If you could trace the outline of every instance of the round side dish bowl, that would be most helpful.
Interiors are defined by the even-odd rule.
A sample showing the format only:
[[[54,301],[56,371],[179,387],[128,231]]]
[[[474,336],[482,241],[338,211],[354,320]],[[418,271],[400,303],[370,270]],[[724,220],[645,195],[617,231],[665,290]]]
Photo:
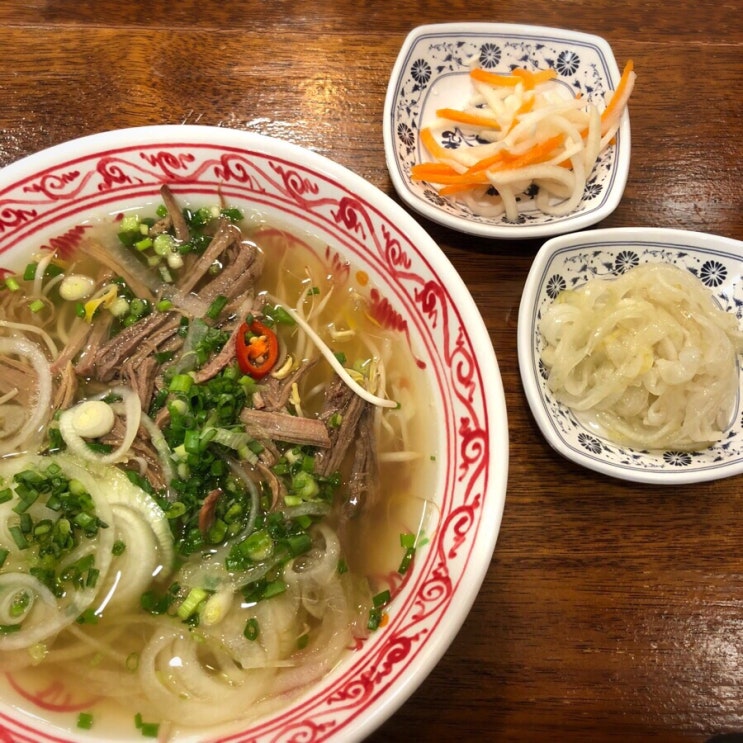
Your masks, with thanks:
[[[720,441],[701,451],[647,451],[619,445],[600,436],[580,423],[569,409],[557,401],[547,385],[547,370],[541,358],[544,342],[538,326],[544,313],[563,289],[575,289],[595,278],[612,279],[643,263],[666,263],[675,265],[697,277],[723,309],[737,317],[739,326],[743,310],[743,243],[727,238],[698,232],[661,228],[615,228],[595,230],[553,238],[545,243],[536,255],[523,290],[518,319],[518,357],[523,387],[534,418],[546,440],[557,452],[580,465],[612,477],[631,481],[669,485],[713,480],[743,473],[743,417],[741,413],[743,382],[738,358],[739,387],[729,425]]]
[[[161,202],[159,190],[166,182],[179,200],[208,205],[220,200],[249,212],[255,210],[292,228],[325,241],[332,252],[366,275],[408,341],[430,382],[432,397],[421,414],[437,431],[429,514],[424,527],[428,542],[418,549],[411,568],[387,608],[389,622],[345,655],[336,667],[287,706],[262,719],[181,736],[176,741],[362,740],[397,710],[438,662],[464,621],[489,566],[504,507],[508,461],[507,423],[502,383],[489,335],[469,292],[438,246],[404,210],[370,183],[334,162],[289,143],[241,131],[201,126],[155,126],[108,132],[71,141],[25,158],[0,171],[0,266],[17,268],[38,246],[62,244],[74,237],[73,227],[87,220]],[[78,730],[75,716],[52,711],[54,705],[34,706],[28,700],[41,698],[38,690],[4,684],[0,708],[0,726],[8,740],[41,741],[142,740],[138,731]]]
[[[553,68],[566,90],[601,108],[606,95],[616,88],[621,76],[610,45],[601,37],[565,29],[515,24],[485,23],[445,23],[419,26],[410,32],[402,45],[389,80],[384,109],[383,131],[388,170],[395,188],[403,202],[424,217],[461,232],[498,239],[525,239],[558,235],[579,230],[601,221],[616,209],[623,194],[630,166],[630,124],[628,111],[624,112],[614,142],[601,153],[587,181],[581,201],[573,211],[564,215],[547,215],[528,203],[522,208],[517,222],[510,222],[503,216],[486,216],[475,214],[462,202],[440,194],[429,183],[412,178],[412,166],[429,160],[419,132],[436,121],[438,108],[463,108],[474,93],[469,73],[474,59],[488,72],[507,74],[516,67],[532,70]],[[454,148],[472,146],[477,140],[465,128],[452,124],[446,147]]]

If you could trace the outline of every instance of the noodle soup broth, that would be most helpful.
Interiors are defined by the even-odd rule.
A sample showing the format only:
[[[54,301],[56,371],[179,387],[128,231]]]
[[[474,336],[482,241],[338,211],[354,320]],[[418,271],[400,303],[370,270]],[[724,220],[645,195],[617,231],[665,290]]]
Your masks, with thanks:
[[[422,544],[433,524],[437,434],[428,379],[396,314],[374,286],[367,271],[356,267],[334,246],[255,210],[239,220],[241,241],[256,248],[263,263],[251,306],[287,306],[303,318],[362,383],[372,374],[379,390],[397,403],[391,409],[366,405],[375,452],[372,479],[355,495],[347,487],[354,474],[353,442],[337,470],[340,485],[333,501],[317,520],[327,532],[313,537],[320,545],[293,558],[299,576],[322,560],[312,554],[338,542],[333,570],[344,575],[331,592],[318,584],[274,598],[258,599],[244,591],[226,599],[235,568],[216,578],[215,562],[238,537],[207,538],[193,551],[176,546],[175,579],[158,546],[144,594],[173,594],[173,604],[163,611],[142,608],[138,595],[117,603],[117,583],[126,584],[127,564],[110,568],[115,574],[86,609],[89,622],[65,624],[57,634],[5,655],[6,690],[29,715],[43,714],[65,729],[94,720],[95,732],[110,738],[136,734],[137,721],[167,737],[213,725],[233,725],[279,707],[331,669],[371,634],[366,621],[375,613],[374,598],[387,591],[392,598],[406,577],[398,570],[406,554],[400,535]],[[124,221],[144,223],[153,213],[145,207],[87,223],[85,231],[66,232],[79,237],[79,245],[52,252],[41,250],[34,258],[40,262],[53,255],[50,265],[78,277],[97,277],[93,298],[110,284],[113,263],[100,264],[96,255],[123,255],[117,235]],[[317,421],[323,414],[323,400],[335,372],[298,324],[278,330],[288,375],[306,365],[311,368],[294,382],[282,410]],[[34,313],[6,292],[4,312],[6,319],[29,324],[41,319],[54,345],[64,349],[86,318],[78,317],[53,287],[46,296],[53,298],[43,312]],[[59,409],[69,409],[131,380],[116,373],[108,383],[80,371],[74,392]],[[267,470],[258,456],[241,463],[239,455],[222,446],[214,465],[229,461],[265,500],[270,493],[262,474]],[[113,487],[105,471],[115,466],[149,474],[135,453],[112,464],[90,463],[102,487]],[[159,472],[148,508],[167,511],[170,500],[180,504],[184,499],[172,491]],[[342,624],[322,632],[323,618],[343,594]],[[232,604],[215,623],[208,620],[209,603],[221,597]],[[187,616],[180,611],[196,590],[207,590],[199,610]],[[167,369],[187,355],[182,345],[163,366]],[[57,450],[44,435],[35,439],[44,453]],[[280,433],[273,443],[281,453],[300,450],[281,441]],[[245,640],[246,627],[254,620],[259,639]],[[330,649],[326,658],[312,648],[313,643],[326,643]],[[140,343],[151,343],[163,357],[166,353],[156,339],[145,337]],[[260,653],[234,649],[252,643],[262,646]],[[189,300],[179,310],[195,324]],[[84,344],[76,358],[87,358],[96,352]],[[172,587],[189,576],[190,592]],[[286,508],[281,500],[265,510],[274,513]],[[183,651],[196,637],[202,648]],[[214,260],[214,276],[227,268]],[[190,214],[198,213],[199,205],[184,204]],[[164,372],[164,383],[181,376]],[[246,520],[242,530],[260,531]],[[178,538],[177,518],[168,520]],[[157,297],[171,295],[165,283]],[[310,445],[301,454],[309,459],[314,449]],[[113,535],[124,544],[127,531]],[[102,306],[89,325],[107,311]],[[137,554],[136,560],[147,562],[151,557]],[[150,400],[151,421],[158,420]],[[175,671],[190,664],[198,670]]]

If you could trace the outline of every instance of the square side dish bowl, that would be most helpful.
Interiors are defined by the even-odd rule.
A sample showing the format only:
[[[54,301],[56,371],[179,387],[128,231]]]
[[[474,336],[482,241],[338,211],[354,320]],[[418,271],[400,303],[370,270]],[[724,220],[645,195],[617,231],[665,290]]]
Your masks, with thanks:
[[[359,176],[317,154],[273,138],[219,127],[154,126],[108,132],[60,144],[0,170],[0,336],[2,447],[0,654],[0,725],[7,739],[33,743],[142,740],[142,735],[179,743],[202,741],[363,740],[401,705],[437,663],[462,625],[491,562],[505,500],[508,454],[506,410],[499,370],[487,329],[467,289],[436,244],[405,210]]]
[[[537,254],[524,287],[518,317],[518,357],[523,388],[535,420],[547,441],[557,452],[576,463],[609,476],[630,481],[668,485],[713,480],[743,473],[743,417],[741,413],[741,317],[743,313],[743,242],[699,232],[660,228],[616,228],[556,237],[546,242]]]
[[[601,221],[619,205],[630,168],[630,117],[623,103],[611,118],[606,108],[623,78],[608,42],[597,36],[557,28],[497,23],[451,23],[420,26],[411,31],[405,40],[393,68],[385,99],[383,133],[387,164],[394,187],[404,203],[428,219],[469,234],[500,239],[524,239],[569,233]],[[500,138],[510,154],[497,165],[504,168],[462,180],[461,170],[471,171],[475,151],[482,166]],[[573,108],[569,123],[546,118],[545,111],[555,101]],[[543,151],[558,130],[565,136],[564,149]],[[587,137],[589,114],[605,111],[604,122],[590,125],[592,134]],[[440,165],[456,158],[455,174]],[[610,129],[600,143],[594,129]],[[473,81],[474,68],[480,77]]]

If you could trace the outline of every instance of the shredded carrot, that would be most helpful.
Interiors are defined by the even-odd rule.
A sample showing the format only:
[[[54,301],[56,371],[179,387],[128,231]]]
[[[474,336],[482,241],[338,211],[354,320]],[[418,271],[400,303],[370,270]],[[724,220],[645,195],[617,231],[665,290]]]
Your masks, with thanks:
[[[524,84],[525,89],[530,90],[540,83],[550,80],[556,77],[556,73],[554,69],[550,68],[544,70],[540,70],[536,72],[520,68],[512,69],[512,75],[521,78]]]
[[[521,105],[516,112],[516,116],[520,116],[533,110],[535,102],[535,98],[532,92],[528,97],[526,97]]]
[[[514,87],[521,82],[525,89],[532,89],[540,83],[553,79],[556,75],[555,69],[550,68],[534,72],[523,68],[514,68],[510,75],[503,75],[490,72],[481,68],[474,68],[469,72],[472,79],[495,86],[505,86]]]
[[[495,86],[504,86],[515,87],[521,80],[518,76],[508,75],[502,75],[490,72],[481,68],[473,68],[470,72],[470,77],[475,80]]]
[[[438,159],[445,159],[447,155],[446,150],[438,143],[429,127],[426,127],[420,130],[420,140],[431,156]]]
[[[483,185],[489,182],[486,173],[507,170],[513,170],[548,160],[564,140],[564,135],[556,135],[548,139],[536,144],[525,152],[515,156],[503,150],[479,161],[462,173],[458,173],[451,168],[449,173],[443,169],[431,167],[425,168],[415,165],[415,170],[411,170],[411,176],[416,179],[432,181],[436,183],[448,185]]]
[[[508,169],[508,170],[520,168],[550,159],[555,149],[559,147],[563,142],[565,138],[563,134],[559,134],[545,140],[536,144],[531,148],[504,165],[502,169]]]
[[[629,60],[626,64],[618,84],[608,104],[601,115],[602,122],[607,121],[614,113],[619,102],[624,98],[626,89],[629,83],[630,77],[633,70],[633,61]]]
[[[488,128],[501,129],[500,124],[497,119],[490,117],[449,108],[442,108],[435,111],[438,117],[457,122],[476,126],[484,128]]]
[[[506,150],[501,150],[475,163],[467,169],[466,173],[476,173],[489,170],[510,170],[548,160],[554,151],[563,141],[565,135],[556,135],[548,139],[536,144],[525,152],[518,155],[514,155]]]
[[[467,169],[467,173],[476,172],[489,169],[499,164],[508,158],[508,154],[503,148],[495,153],[478,161]]]
[[[412,166],[411,173],[414,177],[429,178],[439,175],[449,175],[457,173],[450,165],[444,163],[430,162],[426,162],[424,163],[419,163]]]

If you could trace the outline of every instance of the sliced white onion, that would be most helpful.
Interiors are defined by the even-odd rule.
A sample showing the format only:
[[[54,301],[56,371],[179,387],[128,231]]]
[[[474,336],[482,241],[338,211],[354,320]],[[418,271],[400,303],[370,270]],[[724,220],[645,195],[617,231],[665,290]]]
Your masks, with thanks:
[[[172,453],[161,430],[148,415],[142,412],[140,423],[147,431],[158,455],[158,459],[161,465],[168,488],[175,475],[173,467]]]
[[[116,558],[101,592],[104,598],[99,609],[130,609],[136,606],[141,595],[150,584],[158,562],[155,536],[142,515],[124,506],[116,504],[112,506],[116,539],[124,543],[126,547],[122,555]]]
[[[53,636],[77,619],[94,601],[98,588],[92,586],[70,591],[59,599],[33,576],[23,572],[8,572],[0,576],[0,593],[9,590],[17,592],[21,587],[31,591],[36,597],[33,607],[24,619],[20,630],[0,636],[0,652],[26,648]],[[112,524],[113,514],[106,498],[105,488],[90,473],[87,467],[65,454],[48,457],[20,457],[5,460],[0,467],[0,475],[7,478],[26,468],[34,468],[41,471],[53,463],[58,464],[67,477],[80,481],[92,499],[97,517],[107,524]],[[113,539],[113,528],[99,528],[97,536],[81,546],[76,556],[95,550],[96,555],[95,566],[102,580],[106,575],[111,563]]]
[[[50,366],[44,354],[36,344],[24,338],[0,338],[0,356],[16,356],[25,357],[31,364],[37,376],[38,382],[38,387],[36,399],[32,407],[28,410],[25,425],[12,436],[0,443],[0,455],[9,453],[22,446],[28,446],[32,437],[40,431],[50,414],[52,394],[52,378]]]
[[[160,552],[159,561],[164,565],[166,575],[172,567],[174,559],[174,549],[172,533],[166,516],[164,512],[153,498],[143,490],[131,482],[124,472],[116,468],[106,468],[105,472],[100,472],[99,477],[106,486],[106,495],[108,503],[113,507],[127,508],[137,516],[142,526],[151,531],[155,538]]]
[[[39,335],[46,345],[50,352],[53,359],[57,357],[59,350],[56,343],[44,329],[27,323],[20,323],[7,320],[0,320],[0,326],[14,330],[19,330],[25,333],[35,333]]]
[[[75,419],[80,405],[84,405],[86,400],[62,412],[59,418],[59,426],[60,432],[71,453],[86,460],[100,464],[112,464],[124,461],[128,458],[131,447],[140,425],[142,415],[140,398],[131,388],[120,386],[95,396],[92,400],[100,400],[112,394],[123,397],[123,404],[112,404],[113,411],[124,413],[126,421],[126,428],[124,437],[121,443],[114,451],[104,454],[91,450],[88,446],[84,437],[80,435],[75,424]]]

